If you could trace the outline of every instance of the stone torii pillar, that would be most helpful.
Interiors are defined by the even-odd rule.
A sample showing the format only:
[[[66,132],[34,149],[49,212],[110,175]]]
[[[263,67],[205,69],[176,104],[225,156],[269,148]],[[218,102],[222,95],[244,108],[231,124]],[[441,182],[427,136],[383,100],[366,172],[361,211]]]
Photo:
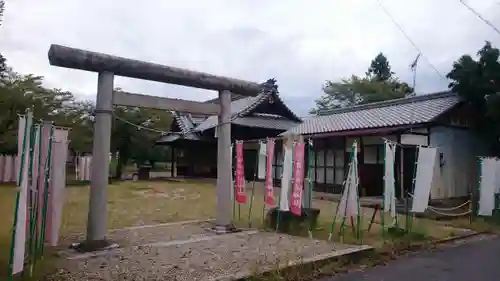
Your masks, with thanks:
[[[261,85],[257,83],[178,68],[94,52],[58,45],[51,45],[48,54],[50,64],[55,66],[90,71],[98,73],[98,81],[93,142],[93,161],[86,240],[82,247],[85,251],[108,247],[106,239],[107,229],[107,191],[109,168],[108,159],[110,144],[113,105],[119,105],[143,107],[170,110],[181,110],[187,112],[219,115],[218,136],[218,175],[216,191],[217,197],[216,224],[217,231],[228,231],[231,226],[231,162],[230,147],[231,143],[230,116],[231,92],[249,96],[255,96],[261,91]],[[218,91],[221,105],[176,99],[134,94],[123,92],[113,92],[114,75],[121,76]]]

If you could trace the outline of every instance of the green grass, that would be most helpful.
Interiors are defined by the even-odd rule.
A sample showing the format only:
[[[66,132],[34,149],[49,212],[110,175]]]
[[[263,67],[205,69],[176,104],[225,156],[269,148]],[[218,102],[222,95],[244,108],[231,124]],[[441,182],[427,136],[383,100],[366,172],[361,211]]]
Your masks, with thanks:
[[[0,277],[3,277],[7,275],[11,237],[11,230],[13,222],[13,214],[15,199],[16,190],[11,186],[4,185],[0,185],[0,209],[1,219],[0,225],[3,227],[0,227]]]
[[[159,223],[214,218],[216,210],[215,188],[214,181],[202,181],[191,180],[183,182],[160,181],[140,182],[120,182],[109,185],[108,194],[108,229],[114,229],[137,225],[154,224]],[[65,191],[65,199],[62,222],[61,237],[85,232],[88,208],[89,186],[68,186]],[[0,213],[2,217],[2,226],[0,230],[0,281],[2,276],[6,276],[10,244],[15,194],[15,189],[11,186],[0,186]],[[236,208],[235,225],[242,227],[262,227],[262,218],[264,203],[264,196],[262,183],[257,183],[254,195],[251,214],[249,209],[250,203]],[[416,234],[412,239],[416,241],[420,239],[440,239],[450,235],[450,230],[443,227],[443,223],[418,218],[413,220],[413,229]],[[336,203],[322,200],[313,200],[313,207],[321,209],[317,228],[313,232],[313,237],[317,239],[327,239],[332,221],[332,217],[336,209]],[[383,240],[381,233],[380,216],[378,216],[370,232],[363,231],[363,244],[370,244],[381,249],[395,243],[397,239],[388,235]],[[362,229],[366,229],[374,209],[362,208]],[[358,243],[349,225],[345,230],[344,243]],[[340,221],[336,223],[333,239],[339,241]],[[404,216],[400,216],[399,220],[404,225]],[[248,198],[251,199],[251,191],[248,189]],[[249,183],[246,188],[250,189],[253,183]],[[386,216],[384,221],[389,222],[390,218]]]

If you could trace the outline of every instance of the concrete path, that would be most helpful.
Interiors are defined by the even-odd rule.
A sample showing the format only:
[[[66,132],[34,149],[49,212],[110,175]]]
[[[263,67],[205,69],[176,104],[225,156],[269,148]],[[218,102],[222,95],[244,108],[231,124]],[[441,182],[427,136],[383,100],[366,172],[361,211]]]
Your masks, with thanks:
[[[478,239],[472,242],[423,253],[413,254],[393,262],[388,265],[351,273],[331,278],[321,279],[321,281],[422,281],[493,281],[500,280],[500,238],[490,238]]]

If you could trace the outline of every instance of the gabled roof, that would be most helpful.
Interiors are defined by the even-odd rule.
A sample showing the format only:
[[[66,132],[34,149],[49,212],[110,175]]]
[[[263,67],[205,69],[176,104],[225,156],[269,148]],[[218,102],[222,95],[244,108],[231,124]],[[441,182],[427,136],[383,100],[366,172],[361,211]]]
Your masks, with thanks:
[[[200,140],[200,136],[196,133],[192,130],[199,124],[198,120],[194,118],[191,114],[182,114],[178,112],[174,111],[173,110],[172,114],[175,120],[181,131],[182,136],[187,139],[196,140]]]
[[[449,92],[438,93],[411,97],[355,106],[347,108],[334,109],[327,112],[329,114],[306,119],[299,125],[282,134],[299,134],[303,135],[334,132],[355,130],[373,128],[390,127],[415,124],[427,123],[432,121],[458,104],[460,100],[456,94]]]
[[[253,97],[249,97],[233,101],[231,104],[231,123],[255,127],[259,127],[258,122],[263,123],[265,119],[269,120],[274,119],[269,116],[265,117],[257,116],[251,119],[247,118],[246,122],[241,119],[249,114],[256,108],[271,97],[277,102],[281,102],[292,117],[293,120],[281,120],[284,121],[288,121],[289,127],[283,129],[283,122],[279,123],[281,124],[280,128],[276,127],[275,129],[279,129],[286,130],[301,122],[301,119],[290,110],[283,102],[277,93],[269,92],[265,92]],[[211,116],[194,129],[199,132],[202,132],[216,126],[218,122],[218,116]],[[272,120],[271,122],[267,122],[266,127],[271,129]],[[257,122],[251,122],[252,119]]]
[[[270,79],[262,84],[262,91],[256,96],[243,98],[237,94],[231,103],[231,123],[243,126],[280,130],[285,131],[295,126],[301,122],[301,118],[299,117],[290,110],[279,96],[274,79]],[[169,141],[180,138],[195,140],[200,140],[203,138],[202,133],[217,126],[218,122],[218,116],[197,115],[179,112],[173,112],[173,117],[181,132],[172,134],[177,136],[173,138],[169,138]],[[261,105],[265,105],[265,103],[271,100],[279,105],[282,113],[284,109],[285,115],[268,114],[253,112]],[[166,137],[172,135],[170,134],[161,138],[158,142],[168,142]],[[218,103],[218,99],[213,99],[205,102]]]

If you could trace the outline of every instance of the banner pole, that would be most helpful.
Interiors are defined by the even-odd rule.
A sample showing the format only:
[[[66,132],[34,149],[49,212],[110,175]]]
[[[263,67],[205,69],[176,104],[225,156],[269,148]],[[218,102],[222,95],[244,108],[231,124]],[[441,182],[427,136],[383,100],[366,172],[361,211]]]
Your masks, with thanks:
[[[41,233],[40,246],[39,244],[40,250],[40,256],[43,260],[44,248],[45,238],[46,226],[48,207],[48,199],[49,185],[51,181],[50,177],[51,175],[51,166],[52,150],[54,134],[54,126],[55,125],[51,124],[50,129],[50,135],[48,147],[48,151],[47,156],[45,160],[45,165],[44,194],[44,198],[42,210],[42,222]]]
[[[38,126],[38,145],[37,174],[36,191],[37,189],[36,195],[35,218],[36,225],[35,228],[35,236],[34,249],[35,263],[35,267],[39,256],[39,246],[38,248],[41,233],[39,228],[40,214],[40,187],[41,171],[40,173],[41,167],[41,155],[43,131],[43,125]]]
[[[382,202],[382,206],[380,214],[381,214],[381,225],[382,237],[385,245],[386,240],[385,239],[385,210],[386,198],[386,194],[388,191],[386,190],[387,174],[385,170],[387,165],[387,155],[388,151],[387,147],[389,144],[384,139],[384,194]],[[391,205],[393,201],[391,199]],[[395,207],[391,206],[391,208]],[[391,152],[392,154],[392,149]]]
[[[351,190],[349,182],[350,182],[354,172],[354,155],[355,151],[354,151],[352,152],[351,153],[351,158],[350,165],[346,182],[347,193],[345,198],[346,200],[344,208],[344,216],[343,216],[340,228],[340,232],[341,242],[343,242],[344,237],[345,223],[349,201],[350,194]]]
[[[236,194],[235,181],[235,177],[233,171],[233,169],[236,170],[235,167],[235,161],[232,161],[231,173],[232,177],[231,181],[232,183],[231,191],[233,195],[232,197],[233,203],[233,208],[232,212],[233,216],[233,222],[236,218]],[[235,160],[234,159],[234,150],[233,148],[234,144],[235,143],[231,144],[231,150],[230,155],[231,153],[231,159]]]
[[[251,216],[254,198],[255,188],[255,183],[257,179],[257,175],[259,166],[260,146],[259,149],[256,154],[256,163],[253,178],[251,196],[249,208],[248,217],[248,223],[250,229],[252,225],[251,220]]]
[[[355,165],[354,170],[354,179],[356,188],[355,191],[357,194],[357,235],[356,235],[358,240],[359,239],[362,244],[363,241],[361,226],[362,222],[360,197],[359,194],[359,177],[358,168],[359,170],[358,163],[358,156],[357,154],[358,150],[356,141],[353,145],[354,155],[354,161]]]
[[[35,236],[34,229],[35,225],[34,206],[35,202],[34,201],[35,196],[33,196],[34,191],[32,187],[33,181],[33,175],[34,153],[34,149],[36,133],[34,130],[30,130],[29,157],[28,181],[29,197],[28,207],[29,213],[29,227],[28,250],[28,261],[30,270],[29,273],[29,277],[33,276],[34,264],[34,248]]]
[[[311,213],[312,209],[312,191],[313,193],[312,187],[313,183],[312,182],[312,176],[314,163],[313,152],[313,144],[311,139],[309,139],[308,142],[308,170],[307,175],[308,187],[307,185],[308,191],[308,198],[306,198],[306,199],[308,203],[309,213]],[[312,232],[313,222],[311,218],[310,217],[311,221],[309,223],[309,238],[313,238]]]
[[[278,206],[278,209],[276,227],[276,231],[280,230],[279,229],[280,220],[281,212],[280,204],[281,202],[281,191],[280,194]],[[293,155],[294,141],[292,141],[291,144],[291,153],[292,169],[291,177],[293,180]],[[283,161],[282,170],[285,168],[285,155],[283,157]],[[288,141],[285,142],[285,148],[288,144]],[[286,155],[286,147],[284,151],[284,155],[285,153]],[[283,186],[281,186],[281,189],[283,189]],[[283,175],[283,171],[282,171],[282,172]],[[286,180],[288,180],[287,178]]]

